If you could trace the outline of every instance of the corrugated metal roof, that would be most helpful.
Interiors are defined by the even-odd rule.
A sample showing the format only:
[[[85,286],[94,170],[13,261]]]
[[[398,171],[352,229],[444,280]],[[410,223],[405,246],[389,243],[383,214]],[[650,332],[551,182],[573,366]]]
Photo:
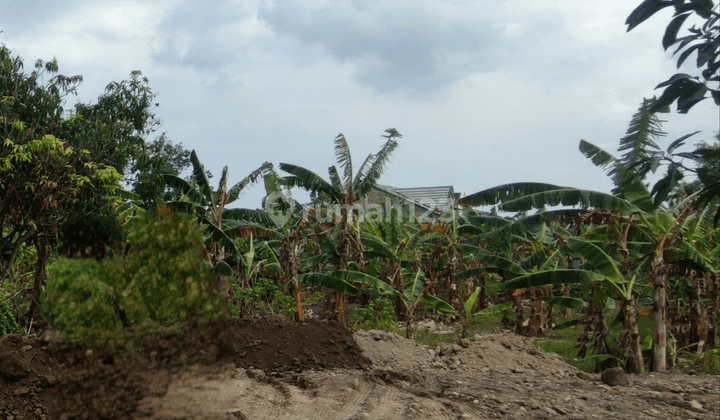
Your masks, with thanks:
[[[444,209],[454,204],[455,194],[452,186],[425,187],[405,188],[399,188],[382,185],[376,185],[380,189],[405,198],[422,207],[431,210],[436,209]]]
[[[395,193],[409,198],[415,202],[419,203],[425,207],[442,209],[454,204],[455,194],[452,186],[423,187],[407,188],[386,187],[387,189]]]
[[[383,192],[383,193],[395,196],[399,198],[401,202],[405,202],[408,204],[412,204],[416,206],[425,210],[431,210],[424,205],[396,191],[397,189],[393,187],[382,185],[376,184],[374,188],[375,188]]]

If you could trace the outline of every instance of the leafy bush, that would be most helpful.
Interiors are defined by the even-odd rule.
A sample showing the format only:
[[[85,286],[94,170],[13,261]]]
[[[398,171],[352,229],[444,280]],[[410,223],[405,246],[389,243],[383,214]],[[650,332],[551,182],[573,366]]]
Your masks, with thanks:
[[[135,330],[151,329],[155,326],[183,324],[197,316],[214,317],[223,312],[223,301],[216,289],[216,278],[203,258],[203,239],[197,223],[180,213],[143,215],[135,225],[130,240],[131,257],[99,261],[94,260],[58,258],[48,266],[49,275],[44,300],[44,309],[51,326],[60,328],[68,339],[86,342],[103,341],[115,337],[123,331],[123,324],[132,325]]]
[[[122,266],[116,263],[109,271],[115,285],[120,290],[124,308],[133,324],[138,324],[146,319],[165,324],[187,321],[191,317],[197,315],[212,317],[219,315],[223,311],[222,299],[217,288],[216,276],[212,273],[209,265],[203,260],[204,246],[202,234],[197,223],[181,213],[172,213],[166,214],[157,213],[145,215],[130,240],[130,257],[124,261]]]
[[[239,307],[243,307],[251,311],[257,308],[263,313],[281,313],[289,316],[293,315],[296,311],[295,303],[291,297],[283,293],[283,284],[266,278],[259,278],[254,286],[246,288],[242,288],[235,283],[231,285],[233,292],[233,301],[235,304],[231,306],[230,310],[233,314],[238,315],[242,312]]]
[[[62,257],[50,263],[48,267],[49,278],[46,284],[45,295],[43,299],[43,308],[50,327],[61,329],[66,338],[75,341],[93,342],[108,339],[118,334],[121,326],[116,309],[118,302],[117,293],[109,281],[103,263],[92,259],[69,259]]]
[[[359,328],[366,330],[378,329],[395,332],[399,332],[394,306],[391,300],[383,298],[379,298],[372,301],[368,306],[355,308],[350,318],[350,324],[357,324]]]
[[[11,307],[7,302],[7,296],[4,292],[0,291],[0,336],[11,333],[20,333],[21,329],[17,323]]]

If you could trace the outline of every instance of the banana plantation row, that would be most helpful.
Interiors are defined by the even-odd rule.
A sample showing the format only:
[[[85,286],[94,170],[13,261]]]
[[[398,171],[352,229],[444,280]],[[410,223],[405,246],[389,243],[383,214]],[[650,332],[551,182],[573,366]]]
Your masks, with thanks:
[[[580,145],[581,152],[615,176],[617,191],[611,194],[538,183],[508,184],[463,197],[455,211],[445,215],[442,222],[409,221],[396,208],[371,221],[353,206],[371,191],[401,136],[395,129],[387,129],[386,143],[354,172],[349,146],[342,133],[334,139],[338,165],[330,167],[328,180],[300,166],[280,163],[281,176],[267,163],[232,188],[226,186],[227,167],[223,172],[217,191],[211,188],[202,165],[193,152],[194,177],[190,183],[176,176],[166,176],[168,184],[181,191],[180,200],[159,204],[161,211],[178,211],[193,214],[204,226],[210,248],[209,257],[217,273],[227,280],[220,285],[222,291],[252,288],[260,279],[276,281],[293,298],[296,319],[303,320],[304,287],[319,287],[334,291],[329,297],[336,317],[344,322],[348,299],[360,306],[373,299],[389,299],[406,325],[408,337],[413,335],[413,321],[422,307],[458,317],[466,335],[469,318],[487,308],[514,313],[516,333],[537,337],[553,325],[558,312],[575,317],[561,326],[584,325],[578,341],[578,357],[594,355],[597,362],[623,363],[628,371],[644,371],[643,344],[653,343],[652,370],[665,371],[669,358],[668,346],[706,352],[717,347],[719,232],[711,217],[717,210],[717,201],[700,201],[705,189],[688,196],[684,188],[651,194],[643,185],[645,174],[636,169],[647,153],[618,160],[584,140]],[[657,131],[659,122],[649,110],[649,100],[642,105],[620,146],[649,141],[642,134]],[[262,178],[267,194],[264,210],[226,209],[242,188]],[[301,206],[288,192],[295,186],[313,192],[314,206]],[[638,316],[652,316],[654,329],[652,338],[639,335]],[[622,322],[622,334],[615,342],[608,339],[609,323]],[[235,292],[227,298],[244,313],[251,311]],[[492,206],[510,216],[480,211],[476,206]],[[718,150],[703,147],[694,153],[703,156]],[[336,215],[320,214],[340,210]]]

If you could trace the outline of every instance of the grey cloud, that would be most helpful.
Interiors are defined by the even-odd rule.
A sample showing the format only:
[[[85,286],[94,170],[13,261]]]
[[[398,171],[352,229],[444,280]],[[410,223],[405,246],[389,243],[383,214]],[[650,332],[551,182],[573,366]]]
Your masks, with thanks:
[[[0,14],[0,31],[4,32],[0,37],[11,37],[33,32],[39,30],[46,30],[48,21],[54,19],[64,11],[75,9],[79,2],[76,0],[71,0],[60,2],[52,0],[20,1],[21,0],[0,0],[0,10],[2,10],[2,14]]]
[[[174,9],[165,16],[157,28],[157,33],[159,44],[151,54],[152,59],[165,64],[178,65],[185,65],[204,70],[218,70],[224,65],[234,62],[238,43],[243,41],[232,38],[233,29],[246,19],[253,16],[254,12],[232,2],[207,2],[200,0],[193,0]]]
[[[499,65],[503,52],[501,44],[503,37],[503,25],[493,25],[492,18],[483,12],[485,6],[491,6],[493,2],[444,2],[360,1],[341,0],[327,3],[321,7],[313,7],[297,1],[278,2],[273,6],[261,8],[257,16],[267,23],[277,35],[293,37],[305,43],[320,45],[338,60],[350,62],[358,69],[357,80],[380,91],[404,89],[416,92],[426,92],[454,81],[472,72],[494,70]]]

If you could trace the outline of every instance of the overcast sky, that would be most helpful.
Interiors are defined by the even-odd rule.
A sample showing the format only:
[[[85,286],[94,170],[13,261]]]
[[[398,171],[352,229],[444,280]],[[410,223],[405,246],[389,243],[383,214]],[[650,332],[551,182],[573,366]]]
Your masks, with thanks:
[[[380,183],[397,187],[450,186],[467,194],[506,183],[527,181],[544,182],[604,191],[612,188],[608,178],[577,150],[581,138],[614,152],[642,98],[660,94],[652,89],[676,71],[673,58],[662,50],[661,39],[673,11],[666,10],[627,34],[624,20],[640,1],[624,0],[468,1],[334,0],[219,0],[95,1],[0,0],[0,40],[31,68],[36,59],[58,59],[61,74],[85,77],[78,95],[67,102],[95,102],[108,83],[127,79],[132,70],[141,70],[158,96],[156,113],[164,122],[162,129],[172,141],[196,152],[217,181],[223,165],[229,165],[231,184],[239,181],[265,161],[291,163],[309,168],[327,179],[327,168],[335,163],[332,140],[341,131],[349,141],[357,169],[367,154],[376,152],[385,141],[381,136],[386,128],[395,127],[404,137]],[[694,107],[688,115],[664,114],[665,145],[688,132],[703,130],[693,141],[710,141],[719,128],[718,108],[709,99]],[[257,184],[237,204],[243,207],[259,207],[264,188]]]

